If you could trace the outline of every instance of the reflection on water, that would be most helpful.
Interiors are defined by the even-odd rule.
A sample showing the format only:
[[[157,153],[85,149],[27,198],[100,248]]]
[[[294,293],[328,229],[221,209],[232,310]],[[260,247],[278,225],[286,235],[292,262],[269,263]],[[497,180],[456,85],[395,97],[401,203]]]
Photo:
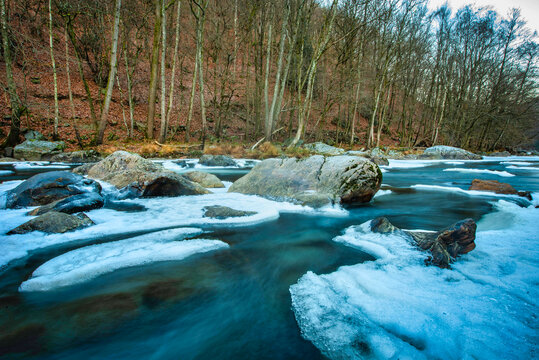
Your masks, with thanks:
[[[207,254],[196,255],[181,261],[170,261],[123,269],[101,276],[86,283],[44,293],[17,293],[17,287],[42,263],[78,246],[73,244],[40,250],[27,258],[13,263],[0,274],[0,357],[7,358],[17,357],[67,359],[79,358],[232,359],[315,359],[323,357],[314,346],[302,338],[291,310],[289,287],[309,270],[319,274],[332,272],[340,266],[373,260],[369,255],[332,241],[346,227],[383,215],[396,225],[404,228],[437,230],[463,218],[470,217],[476,220],[491,210],[492,197],[470,196],[455,192],[431,191],[409,188],[417,184],[452,186],[466,189],[473,178],[494,179],[510,183],[518,189],[539,192],[539,180],[534,171],[509,169],[517,176],[500,179],[496,175],[442,171],[449,167],[507,170],[499,161],[452,165],[436,163],[426,167],[406,169],[391,169],[384,174],[384,189],[392,192],[377,197],[369,204],[349,209],[348,217],[331,217],[300,214],[283,214],[276,220],[244,228],[208,228],[203,237],[218,239],[228,243],[231,248]],[[232,181],[246,173],[246,169],[220,170],[211,171],[224,180]],[[25,178],[27,173],[12,174],[10,178]],[[116,236],[99,240],[100,242],[118,240]]]

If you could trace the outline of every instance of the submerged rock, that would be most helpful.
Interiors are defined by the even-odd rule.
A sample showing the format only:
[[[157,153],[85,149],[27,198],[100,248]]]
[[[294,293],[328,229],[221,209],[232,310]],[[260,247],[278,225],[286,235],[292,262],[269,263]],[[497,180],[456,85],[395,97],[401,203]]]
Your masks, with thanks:
[[[466,150],[460,148],[442,145],[438,145],[426,149],[423,154],[419,158],[440,159],[449,159],[472,160],[481,160],[482,156],[473,153]]]
[[[223,167],[228,167],[235,166],[237,165],[235,161],[230,157],[225,155],[207,155],[207,154],[200,157],[199,162],[200,165],[208,166]]]
[[[102,158],[98,152],[94,150],[79,150],[81,151],[67,152],[63,153],[52,156],[51,161],[59,162],[78,163],[94,163],[100,161]]]
[[[316,143],[312,143],[303,145],[304,148],[313,152],[320,155],[333,156],[339,155],[343,155],[345,152],[345,150],[341,148],[333,147],[335,146],[328,145],[322,142],[314,142]]]
[[[237,217],[248,216],[252,215],[257,214],[257,212],[251,211],[247,211],[237,210],[224,206],[215,205],[213,206],[207,206],[203,208],[205,212],[203,217],[215,218],[220,219],[224,219],[232,217]]]
[[[388,218],[382,217],[371,220],[371,231],[381,233],[389,233],[401,231],[409,235],[414,242],[414,244],[423,250],[430,252],[431,256],[427,259],[426,263],[435,265],[441,268],[449,268],[451,263],[460,255],[465,254],[473,250],[476,246],[474,241],[477,226],[474,220],[469,218],[458,222],[438,232],[416,231],[408,231],[399,229],[389,222]]]
[[[79,229],[94,224],[92,220],[89,217],[82,213],[77,215],[72,215],[55,211],[50,211],[33,219],[8,232],[7,235],[19,234],[23,234],[34,231],[39,231],[47,233],[63,233]]]
[[[185,176],[189,180],[197,183],[206,188],[224,188],[224,185],[218,177],[212,174],[204,172],[198,171],[190,171],[181,175]]]
[[[326,157],[318,155],[303,159],[290,158],[286,159],[268,159],[259,163],[246,175],[235,182],[228,191],[278,198],[290,199],[303,204],[317,207],[332,203],[360,203],[369,202],[380,187],[382,174],[377,165],[367,159],[353,156],[342,156]]]
[[[53,171],[35,175],[22,183],[15,188],[7,192],[7,197],[6,208],[12,208],[43,205],[75,195],[93,193],[100,194],[101,190],[101,186],[95,181],[67,171]]]
[[[499,182],[495,180],[488,180],[474,179],[471,185],[468,190],[473,190],[495,192],[493,193],[501,194],[518,195],[526,198],[531,201],[532,199],[531,193],[528,191],[518,191],[509,184]]]
[[[51,211],[55,211],[70,214],[102,208],[104,204],[104,199],[99,193],[86,193],[84,194],[74,195],[37,208],[28,213],[28,215],[35,216],[41,215]]]
[[[184,177],[169,170],[164,169],[162,165],[154,163],[136,154],[129,153],[124,151],[117,151],[93,166],[88,171],[88,177],[105,181],[110,183],[123,192],[124,198],[131,197],[139,197],[172,196],[206,194],[211,193],[200,185],[187,179]]]
[[[65,147],[65,142],[52,142],[40,140],[27,140],[20,144],[14,147],[14,157],[18,159],[30,160],[31,161],[48,160],[54,155],[61,153]]]

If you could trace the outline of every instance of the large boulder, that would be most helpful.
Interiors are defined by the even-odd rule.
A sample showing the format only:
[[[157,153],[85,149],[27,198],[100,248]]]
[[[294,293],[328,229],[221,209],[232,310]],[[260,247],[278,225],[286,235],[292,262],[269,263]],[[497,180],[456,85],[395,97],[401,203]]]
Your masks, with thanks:
[[[481,160],[482,156],[472,153],[466,150],[460,148],[442,145],[438,145],[436,146],[430,147],[425,150],[421,158],[438,159],[449,159],[472,160]]]
[[[22,143],[14,147],[14,157],[17,159],[22,159],[31,161],[50,160],[53,156],[62,152],[65,147],[65,143],[60,141],[61,142],[54,142],[39,140],[27,140]]]
[[[39,231],[47,233],[63,233],[85,227],[94,224],[92,220],[89,217],[82,213],[77,215],[72,215],[60,212],[51,211],[30,220],[7,233],[8,235],[17,234],[23,234],[34,231]]]
[[[59,162],[76,163],[94,163],[100,161],[102,158],[97,151],[93,150],[79,150],[81,151],[67,152],[58,154],[51,157],[51,161]]]
[[[258,195],[275,198],[290,199],[302,204],[317,207],[332,203],[360,203],[369,202],[378,190],[382,180],[382,174],[377,165],[367,159],[353,156],[339,156],[327,157],[317,155],[302,159],[291,158],[287,159],[268,159],[259,163],[246,175],[235,182],[228,191]]]
[[[223,167],[228,167],[237,166],[236,162],[230,157],[225,155],[211,155],[205,154],[207,155],[202,155],[199,160],[199,164],[202,165],[206,166]]]
[[[414,244],[423,250],[427,251],[431,254],[425,263],[430,264],[443,268],[449,268],[451,263],[455,261],[458,256],[472,251],[476,246],[474,241],[477,226],[474,220],[469,218],[458,222],[438,232],[416,231],[412,231],[400,230],[389,222],[387,218],[381,217],[371,221],[371,231],[379,233],[387,233],[402,232],[406,234],[412,239]]]
[[[190,171],[183,174],[181,174],[189,180],[197,183],[206,188],[224,188],[224,185],[218,177],[212,174],[204,172],[198,171]]]
[[[154,163],[136,154],[129,153],[124,151],[118,151],[97,163],[88,170],[88,177],[105,181],[122,190],[124,197],[137,197],[174,196],[187,195],[208,194],[210,192],[200,185],[189,180],[184,177],[169,170],[164,169],[162,165]]]
[[[312,152],[320,155],[333,156],[342,155],[346,152],[344,151],[346,150],[339,148],[320,142],[314,142],[316,143],[311,143],[303,145],[304,148],[311,151]]]
[[[224,219],[232,217],[239,217],[248,216],[256,214],[256,212],[250,211],[246,211],[233,209],[225,206],[215,205],[213,206],[208,206],[204,207],[204,217],[220,219]]]
[[[7,192],[6,208],[12,208],[45,205],[55,201],[75,195],[93,193],[101,194],[101,186],[95,181],[67,171],[53,171],[35,175],[22,183],[15,188]]]
[[[74,195],[39,207],[29,212],[28,215],[36,216],[44,214],[50,211],[55,211],[70,214],[102,208],[104,205],[104,199],[99,193],[85,193],[84,194]]]

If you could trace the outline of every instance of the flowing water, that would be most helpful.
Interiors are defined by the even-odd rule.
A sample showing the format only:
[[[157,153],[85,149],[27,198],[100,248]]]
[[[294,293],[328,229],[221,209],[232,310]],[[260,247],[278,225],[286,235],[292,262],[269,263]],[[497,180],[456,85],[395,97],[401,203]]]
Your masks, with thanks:
[[[332,273],[340,267],[375,260],[371,255],[334,241],[346,228],[379,216],[386,216],[399,228],[437,230],[469,216],[476,220],[493,210],[494,202],[500,198],[526,206],[531,205],[525,198],[496,196],[465,192],[473,178],[492,179],[509,183],[518,189],[539,192],[539,158],[512,158],[472,161],[393,161],[385,168],[382,189],[370,204],[341,210],[315,211],[290,205],[290,210],[270,201],[258,204],[257,197],[221,193],[209,196],[168,199],[146,199],[134,201],[149,207],[146,212],[133,213],[101,209],[87,213],[96,223],[97,232],[75,231],[71,237],[46,238],[38,234],[20,238],[27,250],[18,253],[7,235],[0,235],[0,251],[5,260],[0,272],[0,358],[77,359],[81,358],[102,359],[315,359],[324,357],[316,347],[302,337],[292,310],[289,288],[308,271],[318,274]],[[195,226],[203,231],[197,238],[218,240],[227,243],[228,247],[174,261],[151,262],[143,265],[123,268],[76,284],[47,291],[19,292],[19,287],[41,265],[54,258],[87,245],[112,242],[143,234],[150,235],[159,229]],[[275,205],[275,211],[253,223],[206,221],[198,215],[200,205],[227,204],[232,202],[237,209],[242,203],[264,211]],[[0,180],[9,181],[24,179],[38,172],[56,170],[54,163],[24,165],[0,164]],[[246,173],[252,164],[244,163],[238,168],[204,168],[226,181],[233,181]],[[4,224],[2,232],[25,221],[22,210],[0,210]],[[168,161],[164,165],[180,173],[197,162],[177,163]],[[17,183],[7,182],[0,185],[0,192]],[[51,243],[39,246],[40,236]]]

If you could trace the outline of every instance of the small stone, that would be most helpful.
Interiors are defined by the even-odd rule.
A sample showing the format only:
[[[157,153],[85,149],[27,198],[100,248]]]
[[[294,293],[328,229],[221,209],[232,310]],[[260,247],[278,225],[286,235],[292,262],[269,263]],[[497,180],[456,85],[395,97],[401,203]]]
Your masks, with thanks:
[[[221,219],[224,219],[232,217],[237,217],[248,216],[253,215],[258,213],[251,211],[247,211],[237,210],[224,206],[215,205],[213,206],[207,206],[202,209],[205,211],[204,216],[205,217]]]
[[[34,231],[39,231],[47,233],[63,233],[79,229],[94,224],[92,220],[89,217],[82,213],[78,215],[72,215],[54,211],[50,211],[33,219],[8,232],[8,235],[28,233]]]

